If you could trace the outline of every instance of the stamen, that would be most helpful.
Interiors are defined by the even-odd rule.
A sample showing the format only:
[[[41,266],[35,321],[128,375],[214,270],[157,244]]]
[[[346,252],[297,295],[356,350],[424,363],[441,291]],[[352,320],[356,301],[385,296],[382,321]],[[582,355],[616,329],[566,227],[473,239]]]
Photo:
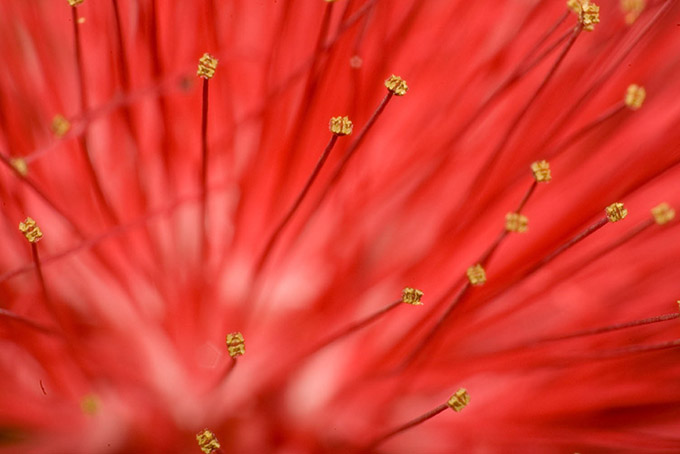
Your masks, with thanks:
[[[215,451],[219,450],[221,446],[214,433],[206,428],[201,432],[196,435],[196,439],[199,447],[203,453],[208,454],[214,453]]]
[[[28,171],[28,167],[26,162],[25,159],[21,158],[12,158],[10,162],[12,166],[15,170],[20,176],[24,177],[27,175]]]
[[[540,161],[536,161],[531,164],[531,169],[534,175],[536,182],[544,182],[546,183],[551,181],[551,172],[550,167],[548,162],[544,160]]]
[[[83,3],[84,0],[68,0],[69,5],[73,7],[75,7]]]
[[[620,5],[621,9],[624,14],[626,24],[630,25],[634,23],[640,15],[645,8],[646,4],[646,0],[621,0]]]
[[[212,78],[214,75],[219,61],[208,53],[204,53],[204,54],[199,60],[198,68],[197,72],[197,76],[201,77],[207,80]]]
[[[19,224],[19,229],[24,235],[29,242],[33,244],[36,243],[42,239],[43,235],[39,227],[36,223],[31,217],[27,217],[24,221]]]
[[[605,210],[608,220],[613,223],[619,221],[623,219],[627,216],[628,212],[624,207],[623,203],[614,203],[605,208]]]
[[[332,134],[331,138],[323,151],[310,175],[301,191],[285,215],[271,235],[255,267],[254,273],[256,276],[261,272],[270,256],[273,249],[284,230],[303,201],[322,168],[337,141],[339,136],[351,134],[353,125],[347,116],[343,117],[332,117],[329,123],[329,128]]]
[[[669,204],[664,202],[651,209],[652,216],[655,222],[659,225],[663,225],[669,222],[674,219],[675,215],[675,211]]]
[[[505,229],[509,232],[523,233],[527,231],[528,227],[528,218],[520,213],[507,213],[506,216]]]
[[[470,397],[465,388],[461,388],[453,394],[447,402],[447,404],[450,408],[456,412],[460,412],[470,403]]]
[[[398,76],[392,75],[385,81],[385,86],[387,87],[388,91],[397,96],[404,96],[407,92],[409,87],[406,82],[402,78]]]
[[[71,126],[70,122],[62,115],[58,114],[59,115],[55,115],[52,121],[51,128],[54,134],[59,138],[63,137],[70,130]]]
[[[657,316],[618,324],[586,330],[579,331],[566,335],[549,338],[545,341],[554,341],[563,340],[601,334],[620,330],[632,327],[640,326],[662,322],[679,318],[680,317],[680,313],[671,313]]]
[[[227,334],[226,339],[226,343],[229,355],[234,359],[245,354],[245,342],[242,333],[238,332],[235,332]]]
[[[457,412],[460,412],[470,400],[469,396],[464,388],[460,388],[451,398],[448,402],[440,405],[418,417],[376,439],[369,444],[362,452],[369,452],[389,439],[407,430],[419,425],[441,413],[448,408],[450,408]]]
[[[467,269],[466,273],[469,281],[472,285],[476,286],[480,286],[486,283],[486,273],[484,269],[481,264],[475,264]]]
[[[329,130],[334,134],[339,136],[343,136],[350,135],[353,129],[353,125],[347,116],[342,117],[338,116],[339,117],[332,117],[329,122]]]
[[[594,3],[592,3],[587,0],[568,0],[567,3],[568,8],[579,15],[579,21],[584,31],[594,31],[594,25],[600,22],[599,17],[599,7]]]
[[[640,108],[645,100],[646,94],[644,87],[634,84],[628,86],[624,100],[626,106],[632,110],[636,110]]]
[[[71,10],[72,16],[75,54],[76,70],[80,93],[80,110],[81,115],[85,116],[88,109],[88,93],[84,70],[82,45],[81,41],[79,24],[79,18],[77,9],[74,6]],[[96,197],[103,208],[106,215],[113,224],[118,224],[118,217],[109,202],[104,192],[100,182],[88,149],[86,136],[85,132],[78,137],[78,143],[86,165],[88,173],[93,183],[93,187]],[[82,1],[71,5],[73,6],[82,3]]]
[[[201,122],[201,166],[200,183],[201,191],[200,214],[200,222],[202,229],[200,256],[200,261],[203,262],[207,259],[208,249],[208,230],[207,193],[208,165],[208,149],[207,138],[208,118],[209,96],[209,81],[214,75],[218,64],[218,60],[207,53],[205,53],[199,60],[197,72],[197,76],[203,78]]]
[[[416,289],[407,287],[402,290],[402,302],[407,304],[416,305],[423,305],[421,299],[424,294],[421,290]]]

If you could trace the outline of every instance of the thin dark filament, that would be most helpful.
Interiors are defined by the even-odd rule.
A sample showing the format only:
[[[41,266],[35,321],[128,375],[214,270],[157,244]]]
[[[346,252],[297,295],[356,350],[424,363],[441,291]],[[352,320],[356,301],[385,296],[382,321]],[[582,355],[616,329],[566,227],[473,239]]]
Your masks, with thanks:
[[[87,171],[93,184],[95,195],[103,209],[110,222],[117,224],[118,218],[110,204],[103,190],[95,169],[88,149],[86,136],[84,132],[78,139],[78,142],[86,164]],[[80,93],[80,101],[81,115],[85,116],[87,109],[88,92],[84,74],[81,40],[78,19],[77,7],[71,7],[74,38],[77,75]]]
[[[293,124],[295,125],[288,141],[288,145],[283,153],[288,156],[288,166],[293,167],[297,159],[300,147],[297,146],[303,134],[306,123],[316,91],[317,91],[319,78],[317,73],[323,53],[323,45],[328,33],[334,2],[326,3],[326,4],[314,51],[303,94],[296,118]],[[280,188],[286,184],[286,177],[291,173],[286,171],[279,174],[281,179],[280,184],[276,186]]]
[[[483,171],[478,174],[471,187],[475,188],[475,193],[481,193],[486,183],[491,180],[488,176],[494,169],[498,163],[500,156],[513,136],[518,132],[518,127],[531,107],[542,93],[550,82],[568,53],[576,41],[582,30],[582,26],[580,25],[573,29],[569,39],[548,72],[537,88],[507,129],[502,139],[483,165]]]
[[[445,403],[440,405],[420,416],[376,439],[366,447],[365,452],[370,452],[389,439],[426,421],[436,416],[448,408],[448,405]]]
[[[208,231],[207,218],[208,214],[207,209],[207,193],[208,165],[208,148],[207,139],[208,117],[209,87],[209,79],[203,79],[202,102],[201,131],[201,173],[200,177],[201,191],[201,195],[200,222],[202,227],[201,248],[201,262],[207,259],[207,241]]]
[[[591,122],[574,132],[557,145],[553,147],[551,151],[543,157],[547,159],[558,156],[572,145],[585,137],[589,133],[627,108],[623,102],[620,102],[610,108]]]
[[[525,272],[524,278],[528,277],[555,259],[563,253],[601,228],[609,222],[608,218],[605,216],[566,242],[553,252],[541,260]]]
[[[627,322],[591,329],[579,331],[565,335],[545,339],[545,341],[558,341],[589,336],[612,332],[628,328],[652,324],[666,321],[676,319],[680,317],[680,313],[671,313],[628,322]]]
[[[274,247],[280,238],[285,228],[293,217],[306,196],[331,152],[338,138],[337,134],[332,134],[331,138],[319,158],[312,172],[308,178],[304,186],[287,212],[270,236],[262,253],[256,265],[254,274],[256,276],[260,274],[268,260]]]
[[[317,199],[310,214],[304,222],[303,227],[307,224],[313,214],[317,212],[334,187],[342,176],[350,159],[352,158],[364,140],[367,134],[376,122],[379,117],[382,113],[393,96],[393,93],[389,92],[382,100],[364,127],[359,133],[356,138],[347,149],[340,161],[336,166],[330,178],[319,197]]]
[[[391,303],[383,308],[361,320],[351,324],[337,333],[320,343],[304,356],[309,356],[346,337],[373,323],[397,307],[405,304],[401,299]]]
[[[4,317],[9,319],[23,324],[44,334],[52,335],[56,334],[53,330],[48,327],[8,310],[0,308],[0,317]]]

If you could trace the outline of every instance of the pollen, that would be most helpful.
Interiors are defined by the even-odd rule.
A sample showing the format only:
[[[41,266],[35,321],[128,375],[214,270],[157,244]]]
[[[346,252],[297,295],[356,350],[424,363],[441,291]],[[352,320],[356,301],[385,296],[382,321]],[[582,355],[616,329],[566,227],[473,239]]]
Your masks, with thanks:
[[[51,128],[53,132],[57,137],[61,138],[70,130],[71,126],[70,122],[62,115],[56,115],[52,121]]]
[[[635,84],[632,84],[628,86],[624,99],[626,106],[632,110],[636,110],[640,108],[644,101],[646,96],[646,92],[644,88]]]
[[[393,94],[397,96],[404,96],[408,90],[408,86],[405,80],[398,76],[392,75],[385,81],[385,85],[389,91]]]
[[[523,233],[527,231],[528,227],[528,218],[520,213],[507,213],[506,218],[505,227],[506,231],[511,232]]]
[[[610,222],[617,222],[623,219],[627,216],[628,212],[624,207],[623,203],[614,203],[605,208],[605,210],[607,217]]]
[[[667,203],[662,203],[651,209],[651,212],[655,222],[659,225],[665,224],[671,221],[675,216],[675,210]]]
[[[75,7],[83,3],[84,0],[68,0],[69,5],[73,7]]]
[[[214,433],[207,429],[205,429],[196,435],[196,439],[199,447],[204,454],[210,454],[219,449],[221,446]]]
[[[531,164],[531,169],[537,182],[546,182],[546,183],[551,181],[551,173],[550,166],[548,162],[544,160],[540,161],[537,161]]]
[[[423,305],[421,299],[424,294],[422,291],[414,288],[407,287],[402,290],[402,302],[413,305]]]
[[[205,79],[210,79],[213,77],[218,64],[218,60],[209,54],[205,53],[199,60],[198,68],[197,72],[197,76],[201,77]]]
[[[226,343],[229,355],[233,358],[240,356],[245,354],[245,344],[243,335],[239,332],[235,332],[227,334],[226,339]]]
[[[640,15],[645,8],[646,4],[646,0],[621,0],[620,5],[621,9],[624,14],[624,17],[626,24],[630,25],[634,23]]]
[[[467,269],[467,276],[471,284],[476,286],[480,286],[486,283],[486,273],[484,269],[481,264],[477,264],[472,266]]]
[[[332,133],[339,136],[343,136],[350,135],[353,129],[353,125],[347,116],[343,117],[340,116],[336,117],[331,117],[329,124],[329,128]]]
[[[19,229],[30,243],[36,243],[42,239],[43,235],[40,229],[36,223],[32,218],[28,217],[23,221],[19,225]]]
[[[447,402],[447,404],[453,411],[459,412],[463,409],[468,405],[470,401],[470,397],[466,389],[461,388],[453,394]]]
[[[594,31],[594,25],[600,22],[599,17],[599,6],[586,0],[568,0],[567,3],[568,8],[579,16],[579,21],[584,31]]]
[[[28,167],[26,161],[22,158],[12,158],[10,162],[13,168],[22,176],[26,176],[28,172]]]

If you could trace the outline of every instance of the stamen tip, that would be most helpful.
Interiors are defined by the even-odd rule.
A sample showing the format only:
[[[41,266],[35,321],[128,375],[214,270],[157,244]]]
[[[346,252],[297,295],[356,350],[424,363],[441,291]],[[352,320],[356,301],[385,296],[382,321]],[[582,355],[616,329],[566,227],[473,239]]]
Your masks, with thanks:
[[[507,213],[506,216],[505,229],[509,232],[523,233],[527,231],[528,227],[528,218],[520,213]]]
[[[409,287],[405,287],[402,292],[402,302],[407,304],[416,305],[423,305],[421,299],[424,294],[421,290]]]
[[[535,180],[538,182],[544,182],[546,183],[551,181],[551,171],[549,163],[544,160],[540,160],[542,161],[537,161],[532,163],[530,167],[534,175]]]
[[[347,116],[343,117],[340,116],[336,117],[331,117],[329,124],[329,130],[334,134],[339,136],[343,136],[350,135],[353,129],[353,125]]]
[[[651,209],[652,216],[654,220],[658,225],[662,225],[667,223],[674,219],[675,215],[675,211],[669,204],[664,202],[658,205]]]
[[[75,7],[83,3],[85,1],[83,0],[68,0],[68,2],[70,6]]]
[[[599,15],[599,6],[587,0],[567,0],[567,7],[579,16],[579,22],[581,25],[583,30],[588,31],[594,31],[594,25],[600,22]]]
[[[245,344],[243,335],[239,332],[235,332],[227,334],[226,339],[226,343],[228,352],[231,357],[235,359],[236,357],[241,356],[245,354]]]
[[[466,273],[470,283],[475,286],[480,286],[485,284],[487,279],[485,270],[481,264],[475,264],[467,269]]]
[[[214,57],[207,53],[204,54],[199,60],[198,68],[197,72],[197,76],[201,77],[205,79],[211,79],[214,75],[218,64],[218,60]]]
[[[214,433],[207,429],[205,429],[196,435],[196,439],[199,447],[204,454],[210,454],[219,449],[221,446]]]
[[[392,75],[385,81],[385,85],[389,92],[397,96],[404,96],[407,92],[409,88],[405,80],[398,76]]]
[[[460,412],[469,404],[470,400],[470,396],[465,388],[461,388],[453,394],[447,402],[447,404],[450,408],[456,412]]]
[[[627,216],[628,212],[624,207],[623,203],[614,203],[605,208],[606,215],[609,221],[613,223],[619,221],[623,219]]]
[[[54,116],[51,126],[52,131],[56,136],[60,138],[64,136],[70,130],[71,126],[70,122],[62,115],[59,114]]]
[[[624,99],[626,106],[632,110],[636,110],[640,108],[645,100],[646,94],[646,90],[641,86],[634,84],[632,84],[627,87],[627,90]]]
[[[12,158],[10,162],[12,166],[20,175],[25,177],[27,175],[28,171],[28,167],[26,161],[22,158]]]
[[[40,229],[36,223],[31,217],[27,217],[24,221],[19,223],[19,229],[30,243],[36,243],[42,239],[43,235]]]

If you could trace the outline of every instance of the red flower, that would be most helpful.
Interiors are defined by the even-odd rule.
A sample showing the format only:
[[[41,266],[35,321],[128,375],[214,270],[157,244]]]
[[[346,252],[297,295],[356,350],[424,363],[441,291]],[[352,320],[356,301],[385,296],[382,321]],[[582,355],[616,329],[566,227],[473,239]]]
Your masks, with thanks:
[[[201,452],[267,452],[669,452],[680,449],[677,431],[677,332],[680,241],[672,207],[678,205],[680,142],[678,1],[645,1],[495,2],[372,0],[193,2],[39,0],[0,3],[0,189],[3,249],[0,259],[0,452]]]

